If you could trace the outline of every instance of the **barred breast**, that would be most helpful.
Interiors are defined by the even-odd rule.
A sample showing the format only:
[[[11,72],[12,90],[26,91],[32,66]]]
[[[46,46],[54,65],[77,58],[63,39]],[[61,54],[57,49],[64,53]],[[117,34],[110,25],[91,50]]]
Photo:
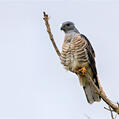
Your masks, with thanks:
[[[73,34],[70,35],[66,35],[65,38],[62,48],[61,57],[60,55],[61,64],[63,64],[65,68],[65,69],[69,70],[73,72],[76,69],[80,67],[82,67],[82,65],[86,65],[84,64],[88,62],[88,58],[86,50],[87,42],[86,40],[82,39],[80,35],[78,34],[75,35]]]

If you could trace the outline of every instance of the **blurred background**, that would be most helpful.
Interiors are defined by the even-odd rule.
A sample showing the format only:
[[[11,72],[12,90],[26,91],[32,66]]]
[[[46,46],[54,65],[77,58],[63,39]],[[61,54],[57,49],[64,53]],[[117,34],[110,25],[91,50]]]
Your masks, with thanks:
[[[48,35],[46,31],[46,27],[43,20],[43,16],[42,12],[45,11],[49,14],[50,18],[49,22],[56,42],[61,52],[62,45],[64,38],[64,33],[60,29],[62,22],[66,21],[70,21],[74,22],[79,31],[87,36],[93,46],[95,50],[96,56],[96,62],[98,73],[99,79],[101,83],[104,90],[110,99],[116,103],[119,99],[119,52],[119,0],[85,0],[81,1],[65,0],[52,1],[26,0],[0,0],[0,119],[86,119],[90,116],[90,119],[107,119],[111,118],[109,113],[103,106],[107,106],[102,100],[100,103],[88,104],[84,93],[82,88],[79,83],[77,76],[72,73],[66,71],[60,63],[60,61],[52,45]]]

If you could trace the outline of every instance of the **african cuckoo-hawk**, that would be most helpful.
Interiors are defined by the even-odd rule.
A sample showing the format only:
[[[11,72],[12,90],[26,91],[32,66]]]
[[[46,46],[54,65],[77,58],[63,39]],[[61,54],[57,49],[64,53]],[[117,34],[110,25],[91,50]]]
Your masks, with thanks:
[[[78,31],[72,22],[68,21],[62,24],[61,28],[65,33],[64,44],[63,42],[62,50],[60,58],[62,64],[64,65],[65,69],[70,71],[74,73],[79,77],[80,83],[83,87],[87,100],[91,105],[94,101],[100,101],[101,98],[100,97],[96,92],[95,88],[89,83],[89,77],[86,76],[85,73],[88,73],[91,78],[94,82],[98,88],[100,88],[98,80],[96,67],[95,62],[95,54],[93,49],[89,41],[86,36],[85,36]]]

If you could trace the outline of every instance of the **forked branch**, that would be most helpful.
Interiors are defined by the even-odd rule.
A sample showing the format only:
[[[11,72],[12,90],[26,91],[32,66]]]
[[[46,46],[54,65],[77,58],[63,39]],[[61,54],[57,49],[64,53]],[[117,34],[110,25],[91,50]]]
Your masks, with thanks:
[[[96,90],[98,95],[102,98],[105,103],[108,104],[109,108],[109,111],[111,111],[111,115],[112,115],[112,111],[117,112],[115,113],[119,114],[119,105],[117,104],[112,103],[112,101],[108,98],[107,97],[105,93],[102,88],[98,89],[94,82],[93,82],[91,78],[90,77],[89,83],[90,81],[91,85],[93,85]],[[49,20],[48,13],[47,15],[44,11],[43,13],[44,17],[43,19],[44,19],[47,30],[48,33],[51,41],[53,45],[58,56],[60,57],[61,54],[58,48],[57,47],[53,37],[53,34],[52,34],[48,20]],[[85,74],[88,76],[89,76],[89,74]],[[100,86],[101,88],[101,85]]]

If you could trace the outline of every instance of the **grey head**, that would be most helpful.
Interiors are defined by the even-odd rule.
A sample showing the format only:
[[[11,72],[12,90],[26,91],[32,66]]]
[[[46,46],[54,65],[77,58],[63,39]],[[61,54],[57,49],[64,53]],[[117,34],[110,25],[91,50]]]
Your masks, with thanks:
[[[73,22],[67,21],[63,23],[61,27],[61,31],[62,29],[65,33],[74,32],[79,33],[79,32],[76,28]]]

